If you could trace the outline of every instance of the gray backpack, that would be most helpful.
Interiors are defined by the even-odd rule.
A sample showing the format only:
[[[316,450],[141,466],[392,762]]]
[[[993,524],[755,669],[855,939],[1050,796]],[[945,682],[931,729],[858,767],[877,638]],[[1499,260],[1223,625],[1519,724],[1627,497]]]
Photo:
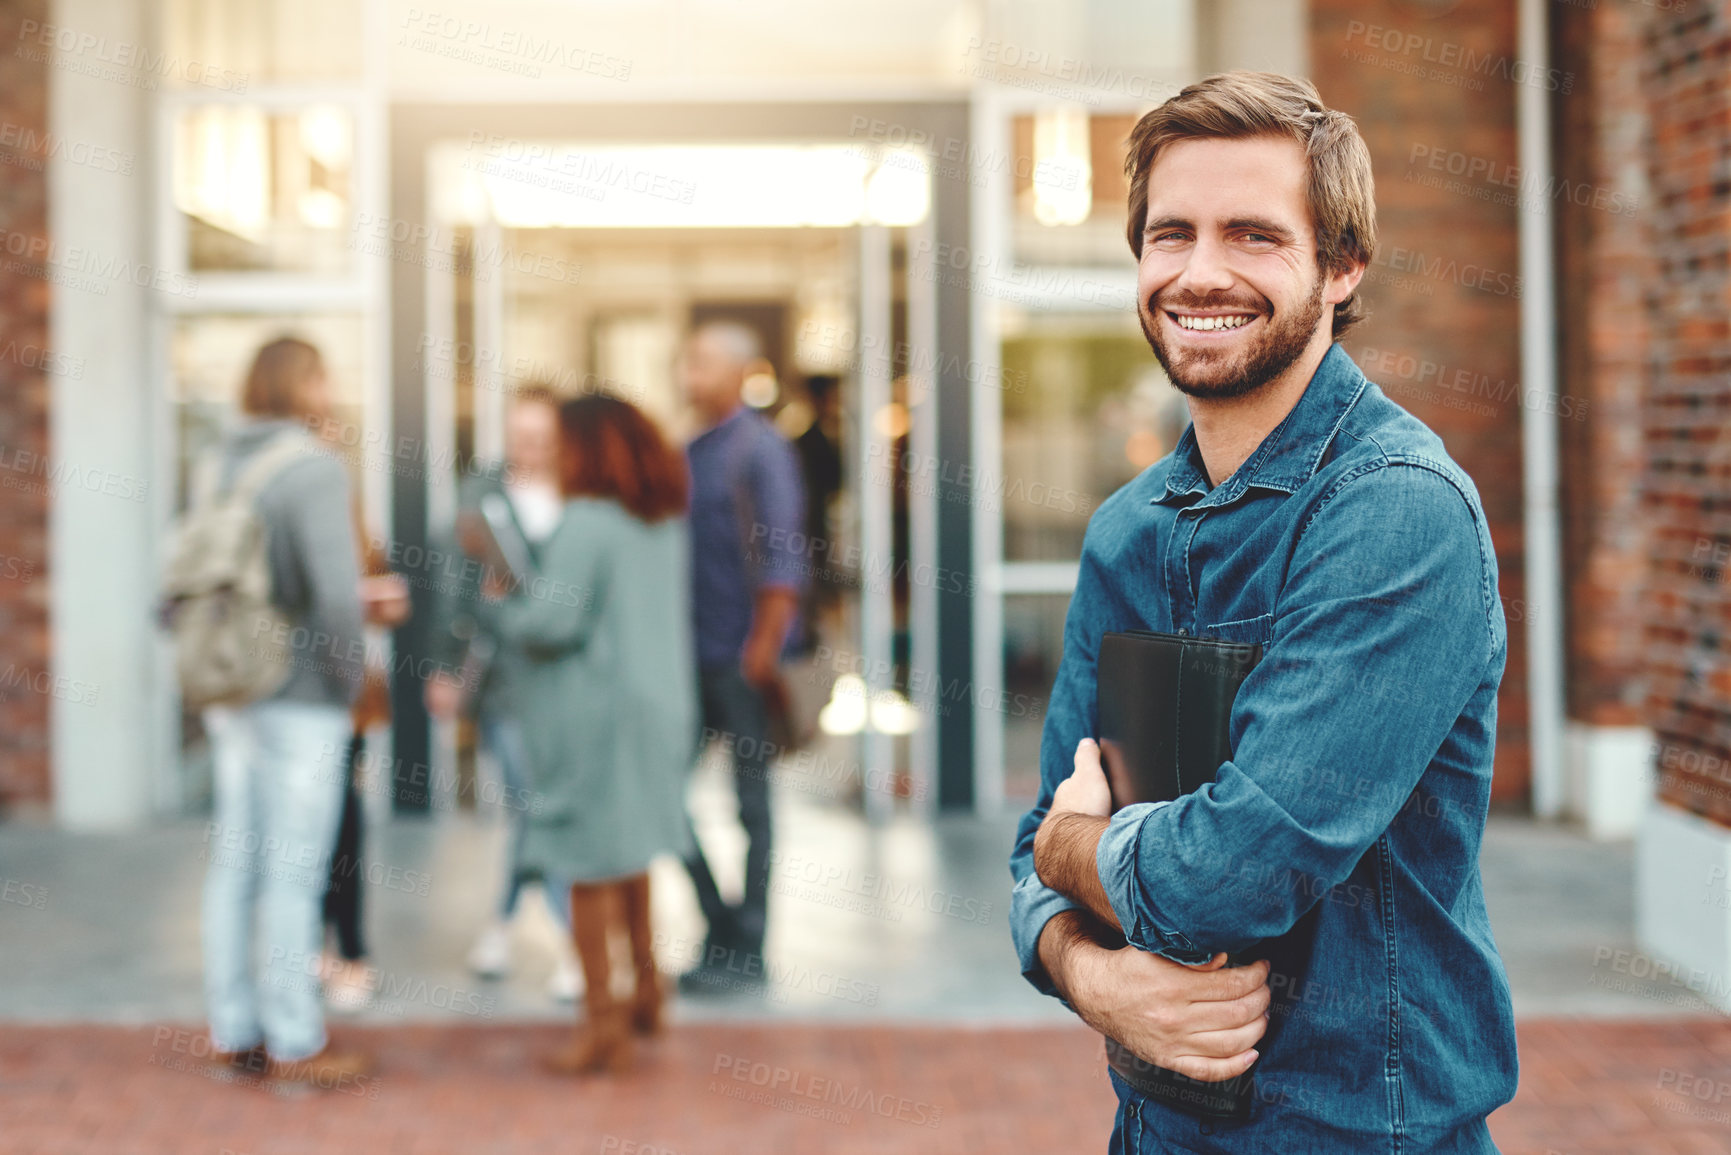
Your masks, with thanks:
[[[162,584],[160,618],[174,638],[179,686],[185,706],[242,705],[269,696],[286,682],[291,671],[288,642],[292,620],[272,602],[266,528],[255,507],[258,492],[287,466],[314,450],[308,434],[292,429],[266,442],[243,467],[226,493],[216,492],[217,460],[207,460],[195,479],[190,507],[176,522]]]

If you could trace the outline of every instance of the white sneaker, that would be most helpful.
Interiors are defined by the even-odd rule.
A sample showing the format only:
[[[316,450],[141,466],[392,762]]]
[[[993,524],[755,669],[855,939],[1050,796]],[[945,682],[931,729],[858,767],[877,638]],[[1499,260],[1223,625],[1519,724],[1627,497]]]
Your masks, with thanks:
[[[556,1002],[565,1003],[574,1003],[583,990],[583,980],[580,972],[571,960],[562,958],[557,961],[547,983],[547,995]]]
[[[374,1000],[377,975],[376,970],[362,961],[348,961],[336,960],[330,968],[330,974],[324,981],[325,1000],[333,1010],[345,1013],[356,1013],[369,1007]]]
[[[507,926],[496,923],[486,928],[473,945],[467,957],[467,964],[470,970],[480,978],[495,979],[504,977],[510,970],[510,942]]]

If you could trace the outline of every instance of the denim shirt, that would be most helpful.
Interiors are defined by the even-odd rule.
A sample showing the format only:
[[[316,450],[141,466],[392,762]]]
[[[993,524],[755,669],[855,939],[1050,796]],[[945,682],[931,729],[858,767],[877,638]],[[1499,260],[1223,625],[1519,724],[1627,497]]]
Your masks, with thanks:
[[[1478,860],[1491,789],[1497,690],[1505,666],[1506,634],[1492,543],[1476,489],[1430,429],[1390,400],[1334,345],[1297,404],[1230,479],[1210,489],[1191,428],[1171,453],[1113,495],[1090,520],[1043,734],[1041,798],[1021,822],[1013,857],[1012,931],[1025,977],[1045,993],[1056,994],[1036,955],[1045,922],[1077,904],[1042,885],[1033,867],[1033,838],[1081,738],[1096,736],[1095,657],[1104,632],[1143,629],[1262,644],[1263,656],[1241,685],[1229,719],[1233,754],[1209,785],[1170,803],[1130,805],[1116,812],[1098,847],[1097,869],[1130,945],[1188,964],[1256,945],[1271,962],[1269,1027],[1259,1047],[1255,1103],[1246,1122],[1203,1121],[1140,1098],[1114,1075],[1122,1130],[1157,1134],[1147,1149],[1222,1152],[1495,1152],[1484,1118],[1516,1091],[1516,1051],[1509,989],[1484,906]]]
[[[692,486],[690,514],[693,622],[699,663],[704,668],[736,667],[751,627],[757,591],[766,587],[804,589],[812,545],[805,536],[804,488],[798,457],[791,445],[761,414],[742,405],[728,418],[697,436],[686,449]]]

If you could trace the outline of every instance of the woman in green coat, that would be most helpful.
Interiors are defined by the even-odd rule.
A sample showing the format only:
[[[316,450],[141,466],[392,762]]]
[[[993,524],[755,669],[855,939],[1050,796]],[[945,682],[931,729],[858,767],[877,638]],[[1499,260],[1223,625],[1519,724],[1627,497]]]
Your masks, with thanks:
[[[683,796],[697,741],[698,711],[689,611],[686,511],[688,484],[684,461],[645,415],[624,400],[588,395],[560,406],[560,482],[566,501],[561,522],[541,550],[541,565],[485,610],[500,635],[520,645],[528,661],[515,707],[524,731],[532,775],[531,803],[522,851],[523,866],[550,880],[570,881],[573,937],[586,982],[586,1016],[569,1047],[548,1058],[548,1065],[566,1074],[629,1066],[630,1034],[659,1030],[661,993],[651,946],[648,865],[657,854],[685,857],[691,846]],[[630,1004],[615,1003],[608,981],[608,938],[620,928],[629,936],[637,989]]]

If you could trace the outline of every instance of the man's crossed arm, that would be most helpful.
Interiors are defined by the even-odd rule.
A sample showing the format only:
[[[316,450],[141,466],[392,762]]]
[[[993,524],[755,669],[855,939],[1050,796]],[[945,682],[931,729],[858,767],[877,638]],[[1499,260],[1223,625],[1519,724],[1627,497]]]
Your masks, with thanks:
[[[1036,872],[1045,885],[1079,903],[1104,924],[1115,930],[1123,930],[1102,885],[1097,867],[1098,844],[1109,823],[1111,804],[1109,789],[1100,763],[1098,745],[1091,739],[1085,739],[1079,744],[1072,775],[1057,787],[1052,804],[1034,839],[1034,861]]]
[[[1109,931],[1121,929],[1101,881],[1097,865],[1099,841],[1109,824],[1110,798],[1097,744],[1086,738],[1078,745],[1073,772],[1055,791],[1052,804],[1034,839],[1034,865],[1041,882],[1087,908],[1062,912],[1048,920],[1038,940],[1039,960],[1061,995],[1089,1025],[1121,1042],[1144,1060],[1203,1081],[1223,1081],[1244,1073],[1259,1057],[1253,1047],[1267,1029],[1270,994],[1267,962],[1224,970],[1226,955],[1220,953],[1203,966],[1193,968],[1135,948],[1113,949]]]

